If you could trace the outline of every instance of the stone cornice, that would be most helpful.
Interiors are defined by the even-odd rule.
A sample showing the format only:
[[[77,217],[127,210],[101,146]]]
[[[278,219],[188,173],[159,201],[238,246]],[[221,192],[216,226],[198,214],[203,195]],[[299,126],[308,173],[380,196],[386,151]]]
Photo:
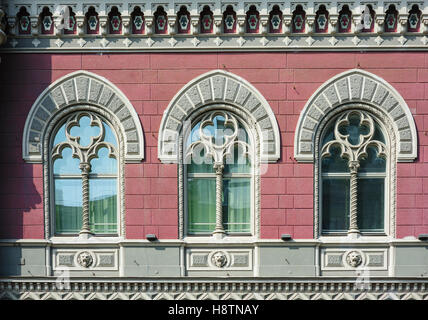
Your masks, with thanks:
[[[369,282],[363,282],[359,279],[355,278],[344,279],[330,278],[317,279],[313,278],[298,279],[284,278],[272,280],[268,279],[241,278],[237,279],[218,279],[214,278],[194,280],[186,279],[158,279],[151,281],[144,281],[134,278],[108,279],[97,281],[92,278],[85,278],[73,279],[63,287],[59,287],[55,277],[51,277],[30,279],[26,278],[0,279],[0,299],[25,300],[93,300],[97,299],[106,300],[187,300],[191,299],[204,300],[249,300],[253,299],[262,300],[359,300],[363,299],[372,300],[426,300],[428,296],[428,280],[422,279],[391,279],[371,277]]]
[[[94,0],[89,4],[78,1],[72,3],[66,0],[37,0],[30,3],[19,0],[10,0],[5,9],[7,16],[9,39],[2,50],[11,51],[93,51],[191,51],[294,50],[425,50],[428,46],[428,1],[376,1],[371,4],[374,16],[372,29],[367,32],[360,31],[360,22],[366,1],[345,2],[331,1],[324,4],[328,12],[327,32],[316,33],[316,14],[322,3],[311,1],[286,3],[282,2],[265,0],[254,2],[229,2],[219,0],[187,3],[179,1],[156,1],[137,3],[125,1],[120,4],[107,0]],[[71,6],[76,19],[76,34],[65,34],[61,28],[61,7]],[[191,25],[188,34],[177,33],[178,13],[182,5],[187,5]],[[299,3],[305,11],[305,21],[306,27],[302,33],[293,33],[293,13]],[[223,15],[228,5],[232,5],[236,15],[236,33],[225,33]],[[205,5],[209,5],[213,19],[212,33],[201,33],[200,13]],[[88,34],[86,30],[87,19],[85,15],[91,5],[95,8],[99,21],[99,31],[95,34]],[[350,33],[339,33],[339,17],[344,5],[348,6],[352,14]],[[144,32],[140,34],[132,33],[132,13],[136,5],[140,6],[144,19]],[[164,8],[168,21],[165,34],[156,34],[155,22],[155,13],[160,4]],[[117,6],[123,25],[116,35],[109,32],[109,14],[113,6]],[[259,26],[255,33],[248,33],[246,18],[250,5],[254,5],[259,15]],[[31,25],[31,32],[24,34],[20,33],[17,15],[24,6]],[[54,26],[51,34],[42,34],[42,12],[45,7],[49,8]],[[396,27],[394,32],[385,32],[386,11],[394,4],[396,11]],[[270,17],[276,5],[281,15],[281,29],[277,34],[270,29]],[[418,5],[418,27],[414,29],[408,26],[414,3]]]

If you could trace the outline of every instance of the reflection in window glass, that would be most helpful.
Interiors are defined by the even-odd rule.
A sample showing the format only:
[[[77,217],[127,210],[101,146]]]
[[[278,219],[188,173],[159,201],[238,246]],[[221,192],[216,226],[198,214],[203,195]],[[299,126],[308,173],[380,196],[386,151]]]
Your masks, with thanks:
[[[56,233],[77,233],[81,230],[82,224],[82,183],[81,179],[55,179],[55,217]]]
[[[117,206],[117,183],[116,179],[92,179],[90,182],[90,220],[91,230],[96,233],[112,233],[116,232],[117,222],[116,210]]]
[[[187,196],[188,210],[188,233],[209,233],[215,230],[216,212],[216,193],[215,189],[216,183],[215,179],[188,178],[187,182],[188,198]]]
[[[358,182],[358,226],[361,231],[382,231],[384,227],[384,221],[383,214],[378,214],[384,212],[384,178],[372,178],[368,179],[360,179]]]
[[[350,191],[349,178],[344,179],[334,178],[323,178],[322,187],[322,222],[323,230],[331,232],[347,231],[349,227],[349,206],[350,196],[349,189]]]

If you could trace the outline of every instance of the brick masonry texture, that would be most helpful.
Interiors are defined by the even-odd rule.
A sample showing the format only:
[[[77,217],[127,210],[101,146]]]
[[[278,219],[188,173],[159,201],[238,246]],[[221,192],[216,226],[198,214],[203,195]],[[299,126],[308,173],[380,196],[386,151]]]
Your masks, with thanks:
[[[313,238],[313,164],[297,164],[293,157],[294,133],[299,115],[307,100],[321,84],[337,74],[352,68],[361,68],[385,79],[404,97],[415,119],[418,133],[418,159],[412,163],[398,163],[397,168],[397,238],[428,233],[428,53],[400,52],[370,53],[221,53],[81,54],[2,54],[0,68],[0,115],[3,120],[0,130],[2,137],[0,147],[0,167],[2,182],[0,189],[0,238],[43,238],[43,189],[42,168],[40,164],[25,164],[22,159],[21,142],[26,117],[32,105],[40,93],[53,81],[71,72],[82,69],[90,71],[106,78],[118,87],[129,99],[138,113],[143,128],[145,141],[145,160],[140,164],[127,164],[125,168],[125,205],[127,238],[145,238],[146,233],[154,233],[161,239],[173,239],[178,237],[178,216],[177,165],[161,164],[157,158],[157,139],[162,115],[172,97],[187,83],[199,75],[214,69],[223,69],[241,76],[255,86],[268,101],[274,112],[281,132],[281,158],[277,163],[269,164],[261,178],[261,237],[278,239],[283,232],[290,234],[297,239]]]

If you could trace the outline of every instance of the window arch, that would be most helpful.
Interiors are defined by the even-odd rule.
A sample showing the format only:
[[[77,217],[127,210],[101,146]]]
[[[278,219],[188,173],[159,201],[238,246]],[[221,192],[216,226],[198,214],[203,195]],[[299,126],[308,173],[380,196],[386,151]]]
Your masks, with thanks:
[[[179,207],[179,238],[183,239],[188,234],[187,207],[187,170],[186,157],[190,144],[199,140],[190,141],[187,140],[192,131],[205,116],[221,113],[235,119],[248,135],[248,141],[244,139],[254,154],[250,159],[251,167],[249,172],[240,172],[241,178],[248,178],[252,173],[250,190],[252,194],[251,201],[250,214],[251,231],[241,229],[238,233],[247,235],[252,234],[256,239],[259,235],[260,223],[259,215],[260,207],[260,178],[261,164],[278,161],[280,155],[279,130],[275,117],[267,101],[250,83],[232,73],[221,70],[214,70],[200,76],[191,81],[180,90],[171,101],[164,113],[161,122],[158,138],[158,158],[164,163],[178,163]],[[223,168],[222,181],[239,176],[229,171],[230,166]],[[205,178],[217,179],[212,162],[208,172],[203,172],[208,174]],[[220,237],[228,231],[233,235],[226,224],[226,231],[217,233]],[[203,222],[212,226],[213,214],[211,209],[211,220]],[[219,219],[219,223],[224,226],[223,221]],[[206,230],[205,235],[213,231]],[[188,178],[198,178],[194,175]],[[244,222],[248,225],[248,219]],[[246,188],[248,189],[248,180]]]
[[[187,216],[187,234],[212,234],[216,235],[233,234],[249,234],[253,233],[252,221],[254,206],[251,200],[254,186],[253,178],[254,150],[253,138],[245,127],[244,123],[237,115],[219,107],[204,113],[191,122],[190,130],[185,133],[183,147],[185,183],[185,192],[184,197],[186,202]]]
[[[367,168],[359,166],[356,173],[357,189],[356,200],[357,206],[353,205],[354,218],[357,217],[356,228],[364,234],[380,234],[395,237],[396,191],[396,163],[414,161],[417,156],[417,138],[414,120],[406,102],[394,88],[384,80],[374,74],[358,69],[354,69],[339,74],[324,83],[310,98],[301,112],[295,131],[294,157],[299,162],[307,162],[314,163],[314,237],[322,236],[324,229],[333,233],[346,233],[353,230],[344,217],[347,213],[341,216],[342,228],[326,225],[322,226],[323,203],[321,197],[325,196],[322,189],[323,178],[330,175],[332,179],[347,176],[350,184],[351,170],[349,166],[349,157],[343,160],[343,150],[340,143],[336,143],[336,150],[332,149],[323,153],[321,148],[330,141],[341,140],[340,135],[334,135],[334,129],[335,121],[343,114],[350,111],[354,111],[354,115],[361,111],[364,117],[371,119],[378,133],[372,141],[379,141],[384,144],[386,152],[378,149],[367,152],[368,159],[379,161],[385,160],[385,167],[371,168],[372,172],[364,172]],[[383,187],[385,198],[383,206],[378,207],[380,211],[384,210],[384,220],[381,215],[377,215],[378,228],[365,228],[363,221],[365,217],[363,200],[358,202],[358,177],[363,183],[370,184],[369,178],[383,178]],[[335,171],[323,171],[322,164],[323,156],[336,157],[337,166],[342,162],[342,168]],[[349,199],[348,203],[342,203],[342,207],[350,210],[350,186],[349,195],[345,195],[346,188],[336,189],[342,193],[342,199]],[[325,132],[330,127],[330,140],[324,140]],[[337,147],[339,151],[341,156],[337,157]],[[361,218],[357,219],[359,210]],[[359,227],[357,221],[361,219]],[[336,202],[335,207],[340,206]]]
[[[51,197],[51,211],[55,235],[62,234],[105,234],[114,235],[118,233],[118,169],[119,147],[115,132],[105,119],[94,112],[83,111],[66,116],[54,132],[51,139],[50,152],[50,168],[52,188],[54,191]]]
[[[98,119],[95,123],[103,123],[104,133],[110,128],[114,134],[116,141],[113,149],[106,148],[117,162],[117,170],[115,174],[111,172],[88,172],[89,184],[91,190],[91,178],[96,185],[96,178],[104,179],[117,177],[117,225],[115,234],[125,236],[124,197],[124,163],[139,163],[144,157],[144,138],[142,128],[137,113],[130,102],[119,89],[106,79],[95,74],[81,70],[69,74],[55,81],[41,93],[34,103],[26,119],[23,135],[23,158],[26,162],[43,164],[44,194],[44,209],[45,239],[56,234],[53,211],[55,204],[54,171],[51,151],[60,141],[55,141],[55,136],[61,126],[65,124],[72,115],[81,114]],[[80,167],[73,172],[68,172],[70,180],[76,173],[82,180]],[[71,230],[68,234],[75,234],[77,230]],[[95,233],[104,234],[99,228]],[[105,156],[105,148],[99,151]],[[110,230],[107,234],[114,234]],[[76,156],[74,162],[80,157]],[[56,178],[62,178],[57,174]],[[80,148],[76,146],[76,151]],[[89,189],[89,198],[91,194]]]
[[[388,219],[389,213],[388,199],[390,180],[387,174],[390,170],[390,142],[380,121],[375,118],[370,112],[350,106],[350,109],[346,109],[332,118],[324,128],[319,141],[318,157],[319,183],[319,208],[321,235],[330,234],[385,234],[390,232],[385,223]]]

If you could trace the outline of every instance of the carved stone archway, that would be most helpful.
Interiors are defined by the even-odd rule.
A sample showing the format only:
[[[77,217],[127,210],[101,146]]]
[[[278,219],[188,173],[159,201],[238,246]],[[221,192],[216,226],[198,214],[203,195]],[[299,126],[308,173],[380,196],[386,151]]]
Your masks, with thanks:
[[[302,162],[314,162],[314,140],[317,129],[321,121],[325,115],[343,104],[353,102],[366,104],[383,112],[389,119],[392,122],[394,131],[397,141],[396,145],[397,151],[397,161],[402,162],[407,162],[415,160],[417,156],[417,137],[415,123],[409,108],[404,100],[401,96],[391,85],[381,78],[364,70],[354,69],[342,73],[329,80],[320,87],[310,98],[301,113],[298,121],[295,133],[294,150],[294,156],[297,161]]]
[[[86,105],[98,108],[100,111],[109,113],[115,119],[119,127],[115,130],[120,130],[124,138],[124,144],[125,150],[124,159],[126,163],[139,162],[144,158],[144,136],[139,118],[134,108],[130,102],[126,97],[116,86],[106,79],[93,73],[81,70],[69,74],[59,79],[46,88],[33,105],[26,120],[23,137],[23,158],[26,162],[37,163],[42,163],[42,147],[45,136],[46,129],[55,117],[69,108]]]
[[[158,146],[158,156],[161,161],[167,163],[177,163],[178,159],[177,155],[178,151],[178,137],[183,124],[196,109],[212,104],[225,104],[236,108],[250,118],[255,125],[257,131],[260,138],[260,158],[262,162],[276,162],[280,156],[280,135],[278,125],[274,114],[270,106],[264,97],[260,94],[258,90],[247,81],[229,72],[221,70],[214,70],[198,77],[190,82],[181,89],[171,101],[164,113],[159,131]]]

